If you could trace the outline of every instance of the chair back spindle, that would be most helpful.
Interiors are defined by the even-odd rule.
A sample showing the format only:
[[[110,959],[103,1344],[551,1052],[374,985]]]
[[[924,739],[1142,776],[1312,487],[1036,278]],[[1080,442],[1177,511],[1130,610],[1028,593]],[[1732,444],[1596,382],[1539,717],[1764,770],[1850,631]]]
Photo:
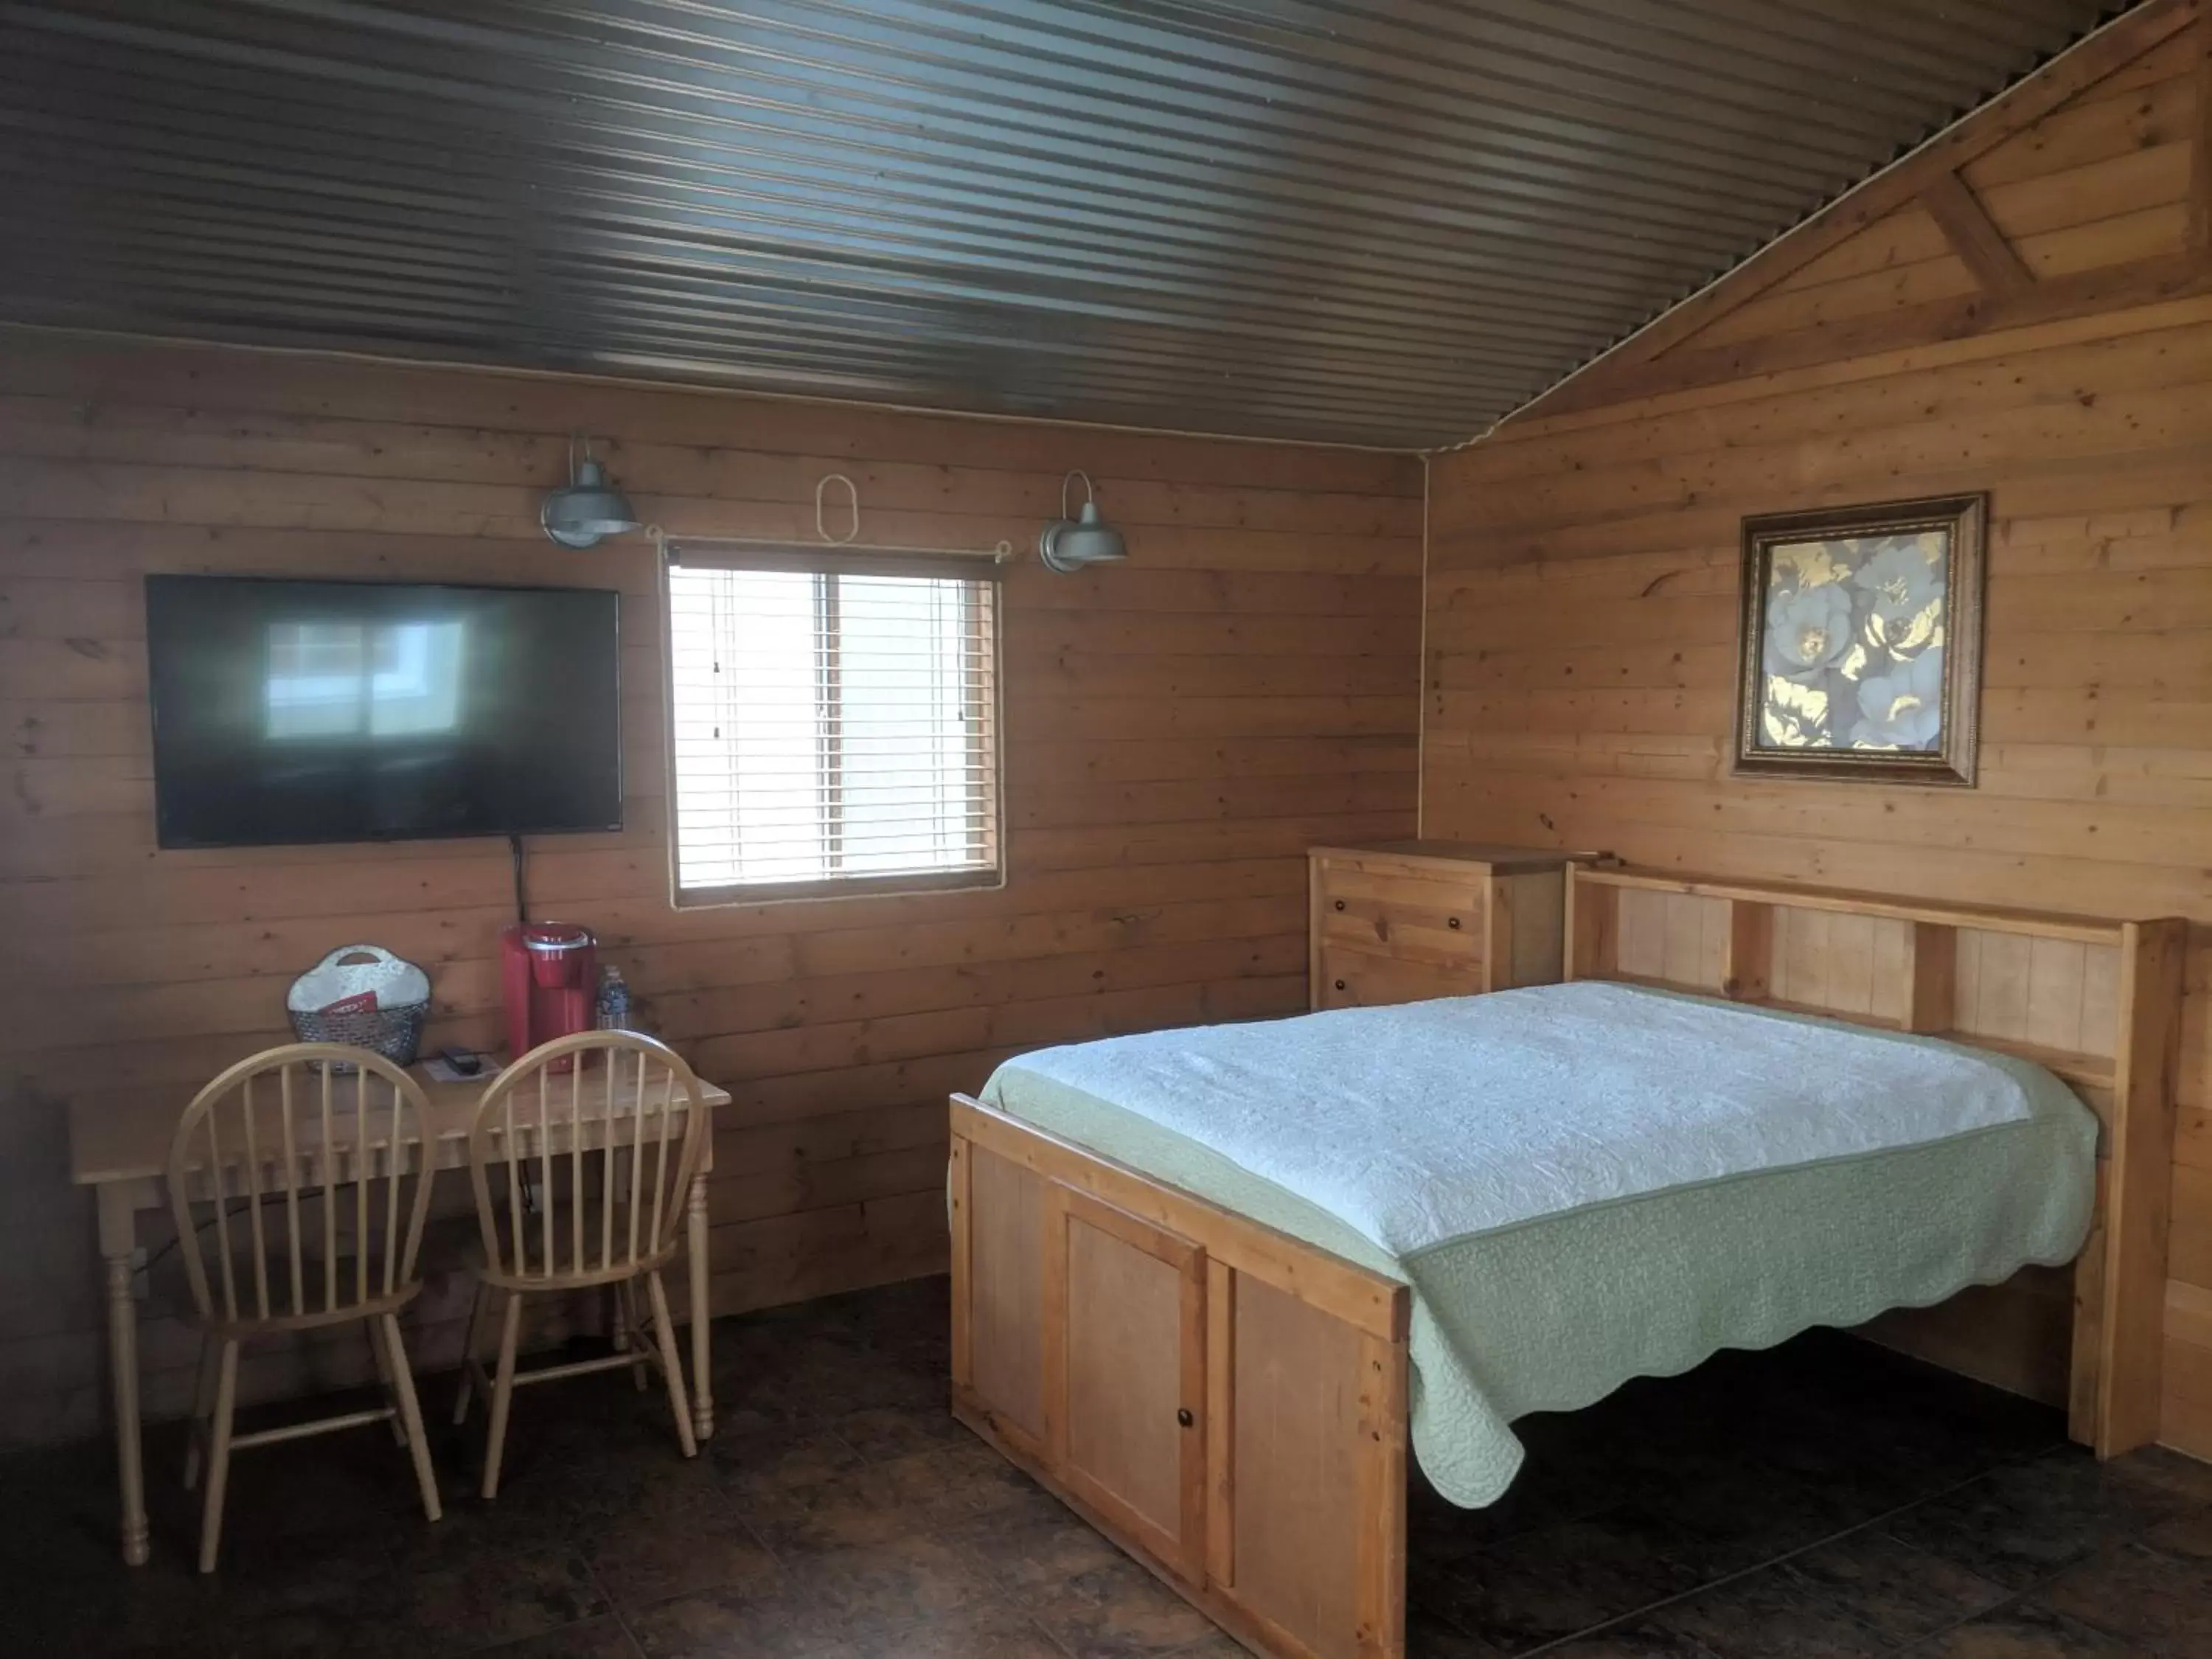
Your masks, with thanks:
[[[419,1085],[390,1061],[369,1051],[337,1044],[304,1042],[269,1050],[234,1065],[204,1088],[183,1113],[172,1144],[167,1174],[172,1211],[195,1307],[203,1323],[228,1328],[301,1327],[354,1318],[411,1287],[430,1193],[425,1142],[428,1105]],[[338,1064],[355,1068],[349,1091],[336,1073]]]
[[[677,1251],[689,1188],[704,1151],[708,1121],[701,1086],[687,1064],[666,1045],[637,1033],[594,1030],[558,1039],[523,1055],[489,1085],[478,1105],[470,1135],[471,1167],[485,1259],[492,1277],[534,1289],[626,1280],[667,1261]]]

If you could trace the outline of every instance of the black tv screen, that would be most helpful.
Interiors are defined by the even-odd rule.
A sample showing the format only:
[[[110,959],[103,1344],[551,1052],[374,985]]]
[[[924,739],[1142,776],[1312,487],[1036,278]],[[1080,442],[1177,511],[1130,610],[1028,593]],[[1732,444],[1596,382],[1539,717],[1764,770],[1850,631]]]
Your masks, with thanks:
[[[164,848],[617,830],[622,826],[617,592],[599,590],[443,586],[161,575],[146,579],[158,841]]]

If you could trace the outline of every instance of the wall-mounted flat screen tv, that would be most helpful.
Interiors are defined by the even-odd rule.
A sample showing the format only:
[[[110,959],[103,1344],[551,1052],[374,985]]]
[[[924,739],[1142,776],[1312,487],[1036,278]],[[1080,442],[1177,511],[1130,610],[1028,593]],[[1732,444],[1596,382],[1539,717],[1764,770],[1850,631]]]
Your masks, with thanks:
[[[164,848],[608,830],[622,827],[618,595],[611,591],[158,575],[147,578],[146,592],[158,840]]]

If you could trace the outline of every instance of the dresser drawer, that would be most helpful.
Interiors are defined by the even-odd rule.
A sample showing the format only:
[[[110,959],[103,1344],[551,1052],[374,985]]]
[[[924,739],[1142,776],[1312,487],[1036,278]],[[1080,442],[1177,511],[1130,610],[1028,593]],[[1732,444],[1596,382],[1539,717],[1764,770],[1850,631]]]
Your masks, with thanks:
[[[1486,900],[1481,893],[1449,884],[1404,881],[1390,884],[1397,891],[1393,897],[1364,896],[1333,882],[1322,908],[1320,918],[1323,943],[1385,953],[1403,961],[1462,968],[1479,965],[1484,955]]]
[[[1479,963],[1454,967],[1404,961],[1340,945],[1324,945],[1317,957],[1312,1006],[1317,1009],[1379,1006],[1480,994],[1489,988]]]
[[[1407,842],[1362,848],[1316,848],[1310,853],[1310,998],[1314,1008],[1377,1005],[1480,993],[1558,979],[1565,858],[1505,849],[1472,849],[1449,843]]]

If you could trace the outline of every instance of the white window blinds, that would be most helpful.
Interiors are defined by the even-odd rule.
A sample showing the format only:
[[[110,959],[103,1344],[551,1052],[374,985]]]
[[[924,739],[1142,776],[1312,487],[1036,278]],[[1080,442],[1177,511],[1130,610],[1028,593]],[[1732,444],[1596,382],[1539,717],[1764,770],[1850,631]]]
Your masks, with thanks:
[[[668,582],[675,893],[680,903],[996,884],[1000,875],[997,569],[973,560],[885,559],[811,548],[732,555],[671,546]]]

